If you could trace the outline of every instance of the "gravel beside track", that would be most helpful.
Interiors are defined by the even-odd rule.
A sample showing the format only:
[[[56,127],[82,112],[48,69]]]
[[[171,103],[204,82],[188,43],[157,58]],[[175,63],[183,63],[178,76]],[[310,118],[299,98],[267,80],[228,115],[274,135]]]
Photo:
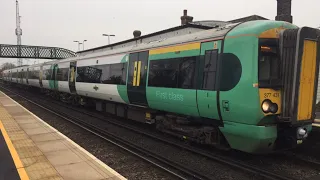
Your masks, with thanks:
[[[48,117],[44,118],[40,116],[46,112],[37,112],[41,115],[38,115],[36,111],[42,111],[35,107],[30,109],[30,103],[17,101],[31,111],[33,112],[63,133],[107,164],[126,177],[130,179],[174,179],[171,177],[166,177],[169,175],[155,167],[151,167],[146,163],[138,163],[134,161],[142,161],[134,157],[124,158],[118,158],[125,156],[126,152],[117,150],[111,145],[96,137],[86,137],[80,138],[80,136],[93,136],[91,133],[83,132],[85,130],[75,130],[70,131],[70,127],[74,128],[75,126],[62,120],[52,120],[52,115]],[[222,165],[207,158],[170,145],[163,142],[157,141],[144,135],[124,130],[125,129],[119,127],[84,114],[80,114],[76,111],[69,110],[68,113],[73,116],[81,118],[100,125],[112,133],[127,139],[142,147],[149,149],[168,158],[197,170],[199,173],[206,174],[212,177],[212,179],[263,179],[260,177],[254,176],[247,173],[238,171],[225,165]],[[229,152],[225,152],[214,149],[207,149],[203,152],[210,154],[221,155],[233,158],[279,174],[287,176],[293,179],[303,179],[314,176],[319,174],[319,171],[309,165],[298,162],[285,156],[278,155],[256,156],[234,151]],[[65,107],[56,102],[52,104],[50,101],[50,106],[54,106],[55,109],[65,110]],[[47,98],[42,97],[41,99],[36,101],[48,101]],[[181,142],[175,139],[171,139],[171,140],[181,144]],[[162,137],[170,139],[167,135]],[[96,113],[98,117],[100,113]],[[109,119],[110,117],[104,117]],[[18,97],[13,97],[19,99]]]
[[[288,155],[297,159],[297,161],[304,161],[307,163],[313,164],[313,166],[319,170],[320,170],[320,137],[320,128],[316,127],[313,127],[313,129],[307,141],[300,147],[296,149],[287,152]]]

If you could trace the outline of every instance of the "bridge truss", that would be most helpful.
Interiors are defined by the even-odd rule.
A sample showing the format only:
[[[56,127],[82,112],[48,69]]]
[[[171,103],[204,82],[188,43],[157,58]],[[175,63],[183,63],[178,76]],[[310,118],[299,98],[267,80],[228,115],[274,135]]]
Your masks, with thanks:
[[[34,46],[24,45],[18,45],[0,44],[0,58],[16,58],[45,59],[63,59],[76,56],[76,53],[67,49],[55,47]]]

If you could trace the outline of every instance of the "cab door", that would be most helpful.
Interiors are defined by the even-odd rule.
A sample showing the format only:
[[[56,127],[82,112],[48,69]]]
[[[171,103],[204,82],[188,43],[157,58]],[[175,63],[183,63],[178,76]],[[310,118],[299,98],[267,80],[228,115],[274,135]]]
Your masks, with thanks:
[[[221,41],[216,41],[212,42],[201,43],[201,53],[199,65],[198,84],[197,97],[197,101],[199,113],[201,117],[213,119],[220,120],[219,109],[217,101],[218,78],[219,56],[220,51]]]
[[[130,54],[129,57],[129,62],[128,77],[127,86],[128,96],[130,104],[140,105],[143,106],[147,106],[146,89],[147,72],[148,66],[148,58],[149,54],[147,50],[143,52],[139,52]]]

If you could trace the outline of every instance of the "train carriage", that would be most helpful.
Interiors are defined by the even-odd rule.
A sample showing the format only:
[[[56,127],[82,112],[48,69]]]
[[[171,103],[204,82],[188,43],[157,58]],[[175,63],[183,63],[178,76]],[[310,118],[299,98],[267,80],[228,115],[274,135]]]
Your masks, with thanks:
[[[219,146],[224,146],[243,151],[253,153],[271,152],[281,149],[292,148],[303,142],[311,131],[315,105],[319,64],[319,44],[320,30],[306,27],[300,28],[287,22],[264,20],[259,20],[234,24],[186,35],[160,40],[156,42],[91,54],[43,64],[39,82],[43,84],[42,88],[51,89],[54,93],[61,92],[66,93],[78,100],[94,102],[98,110],[109,112],[119,116],[155,124],[158,130],[201,143]]]
[[[77,94],[84,96],[93,97],[93,98],[105,100],[122,103],[128,103],[121,98],[121,89],[125,90],[127,69],[127,63],[123,62],[125,58],[125,54],[121,54],[117,55],[114,55],[97,58],[94,59],[90,58],[77,61],[77,70],[76,81],[75,85]]]
[[[50,90],[55,90],[57,88],[56,73],[57,68],[56,67],[56,61],[49,61],[51,62],[46,62],[42,65],[40,67],[40,77],[41,82],[40,86],[45,89]]]
[[[32,86],[40,88],[40,79],[39,81],[40,73],[40,65],[31,65],[30,67],[29,65],[28,75],[27,80],[28,78],[28,83],[31,87]]]

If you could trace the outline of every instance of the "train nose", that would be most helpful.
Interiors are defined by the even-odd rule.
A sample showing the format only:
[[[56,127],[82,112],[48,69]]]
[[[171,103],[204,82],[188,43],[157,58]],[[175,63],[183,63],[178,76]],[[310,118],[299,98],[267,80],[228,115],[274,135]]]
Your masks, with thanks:
[[[304,129],[300,127],[300,128],[297,129],[298,140],[299,139],[306,138],[308,136],[308,132]]]

